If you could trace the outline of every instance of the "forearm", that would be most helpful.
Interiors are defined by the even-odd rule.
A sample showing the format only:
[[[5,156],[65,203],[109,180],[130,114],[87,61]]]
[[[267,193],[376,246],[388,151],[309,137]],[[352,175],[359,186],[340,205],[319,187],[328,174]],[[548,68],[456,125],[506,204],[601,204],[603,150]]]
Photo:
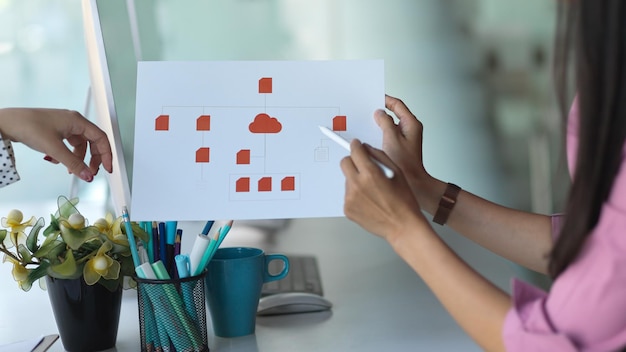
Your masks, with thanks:
[[[11,123],[9,114],[9,110],[6,108],[0,108],[0,134],[5,140],[10,141],[9,136],[5,135],[3,132],[6,127],[7,124]]]
[[[389,241],[395,251],[416,271],[462,328],[486,351],[503,351],[502,329],[506,315],[511,306],[510,297],[504,292],[486,280],[463,262],[434,232],[431,228],[422,224],[421,230],[415,231],[420,224],[407,226],[407,233],[394,237]]]
[[[548,254],[552,246],[551,223],[549,216],[530,213],[516,210],[493,203],[466,191],[461,191],[458,197],[457,202],[447,221],[446,225],[485,248],[503,257],[537,272],[546,273],[548,264]],[[446,187],[446,183],[431,177],[422,181],[413,183],[413,189],[422,208],[432,215],[436,211],[441,197]]]

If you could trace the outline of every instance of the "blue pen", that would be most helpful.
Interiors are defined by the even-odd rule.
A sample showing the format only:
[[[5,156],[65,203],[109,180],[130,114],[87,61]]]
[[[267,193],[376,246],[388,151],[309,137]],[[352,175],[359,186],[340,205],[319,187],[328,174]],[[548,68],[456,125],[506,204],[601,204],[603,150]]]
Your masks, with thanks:
[[[161,261],[165,263],[167,259],[167,243],[166,232],[165,223],[163,222],[159,222],[158,224],[159,238],[159,257]]]
[[[209,232],[214,223],[214,221],[212,220],[208,220],[210,221],[207,221],[202,231],[202,234],[207,235],[208,235]]]
[[[165,224],[166,228],[167,244],[173,245],[175,243],[175,239],[177,227],[177,221],[167,221]]]
[[[180,287],[183,297],[185,308],[187,312],[194,322],[198,321],[195,302],[194,300],[193,287],[190,282],[182,282]],[[179,278],[185,278],[190,276],[190,267],[189,256],[182,254],[180,254],[175,257],[175,261],[177,269],[177,273]]]
[[[122,210],[122,214],[125,225],[126,230],[126,234],[128,238],[130,248],[133,261],[135,267],[140,267],[141,263],[137,249],[134,235],[133,233],[127,208],[125,205]]]
[[[168,221],[165,223],[166,231],[166,257],[165,264],[171,276],[174,277],[176,272],[175,267],[174,261],[175,243],[177,223],[176,221]]]
[[[155,261],[154,256],[154,247],[153,240],[154,242],[153,234],[153,230],[152,226],[150,222],[146,222],[145,225],[145,231],[148,233],[149,239],[146,246],[145,246],[147,250],[148,256],[150,263],[154,262]]]
[[[180,278],[185,278],[189,276],[190,275],[189,268],[190,263],[189,262],[189,258],[187,255],[183,254],[178,254],[180,255],[175,256],[175,261],[179,279]]]
[[[156,222],[152,222],[152,230],[151,235],[152,233],[152,239],[153,257],[151,261],[151,263],[153,263],[159,260],[160,260],[160,251],[159,249],[160,243],[159,239],[158,226]]]

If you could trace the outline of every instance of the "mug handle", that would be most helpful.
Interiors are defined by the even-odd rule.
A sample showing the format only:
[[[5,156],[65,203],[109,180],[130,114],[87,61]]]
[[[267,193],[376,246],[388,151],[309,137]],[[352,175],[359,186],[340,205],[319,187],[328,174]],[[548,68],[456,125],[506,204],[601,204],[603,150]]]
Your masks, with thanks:
[[[281,254],[266,254],[265,257],[264,283],[277,280],[283,279],[288,274],[289,270],[289,260],[285,255]],[[283,270],[279,273],[273,276],[269,271],[269,263],[274,260],[280,260],[284,263]]]

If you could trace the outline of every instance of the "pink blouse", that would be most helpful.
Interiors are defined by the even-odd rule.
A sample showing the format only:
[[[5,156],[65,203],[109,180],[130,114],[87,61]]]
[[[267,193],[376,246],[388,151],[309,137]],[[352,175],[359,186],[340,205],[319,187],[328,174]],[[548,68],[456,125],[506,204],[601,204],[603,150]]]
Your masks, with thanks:
[[[604,203],[599,220],[579,256],[554,282],[549,293],[524,282],[514,279],[512,283],[513,308],[508,312],[503,329],[503,338],[508,351],[616,351],[626,346],[626,144],[623,153],[622,163],[608,200]],[[567,132],[567,148],[570,174],[574,168],[577,145],[578,113],[577,103],[575,101],[570,114]],[[558,235],[562,219],[560,215],[552,216],[553,236]]]

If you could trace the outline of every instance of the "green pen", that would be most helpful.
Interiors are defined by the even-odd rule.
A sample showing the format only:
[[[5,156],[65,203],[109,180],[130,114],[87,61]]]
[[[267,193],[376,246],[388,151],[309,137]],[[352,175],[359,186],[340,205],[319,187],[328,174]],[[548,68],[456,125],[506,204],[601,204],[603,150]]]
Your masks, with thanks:
[[[157,279],[162,280],[167,280],[171,279],[169,274],[162,261],[160,260],[159,260],[154,263],[151,264],[152,267]]]

